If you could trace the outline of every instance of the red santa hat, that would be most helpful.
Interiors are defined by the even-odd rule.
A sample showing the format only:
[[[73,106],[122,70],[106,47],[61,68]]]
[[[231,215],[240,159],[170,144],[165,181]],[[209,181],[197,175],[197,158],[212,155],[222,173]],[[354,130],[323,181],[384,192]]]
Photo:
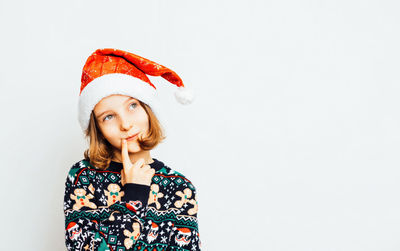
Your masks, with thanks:
[[[107,48],[97,50],[89,56],[83,68],[78,109],[78,117],[82,130],[86,130],[89,124],[91,112],[99,101],[108,96],[114,94],[118,94],[130,96],[143,102],[149,106],[158,118],[159,116],[159,108],[156,88],[151,82],[146,74],[153,76],[160,76],[178,87],[175,97],[182,104],[188,104],[192,102],[193,98],[193,93],[185,87],[180,77],[173,71],[166,67],[134,54],[120,50]]]
[[[70,222],[67,226],[66,230],[69,231],[73,229],[79,228],[78,227],[78,225],[74,222]]]
[[[177,228],[178,232],[184,235],[190,236],[191,234],[191,232],[189,228],[178,228],[178,230]]]
[[[156,223],[152,222],[152,224],[151,229],[156,230],[158,230],[158,225]]]

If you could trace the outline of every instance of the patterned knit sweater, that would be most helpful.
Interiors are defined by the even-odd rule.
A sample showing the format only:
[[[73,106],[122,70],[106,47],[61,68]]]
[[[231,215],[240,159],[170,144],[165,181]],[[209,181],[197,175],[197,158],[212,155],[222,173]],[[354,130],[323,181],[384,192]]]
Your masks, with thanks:
[[[121,171],[124,164],[112,161],[106,170],[101,170],[94,167],[86,160],[82,160],[74,164],[70,170],[65,185],[64,209],[66,234],[65,234],[67,250],[111,250],[115,251],[130,250],[200,250],[200,242],[198,229],[196,191],[192,183],[181,174],[171,169],[153,157],[154,162],[149,165],[156,170],[150,186],[134,184],[121,185]]]

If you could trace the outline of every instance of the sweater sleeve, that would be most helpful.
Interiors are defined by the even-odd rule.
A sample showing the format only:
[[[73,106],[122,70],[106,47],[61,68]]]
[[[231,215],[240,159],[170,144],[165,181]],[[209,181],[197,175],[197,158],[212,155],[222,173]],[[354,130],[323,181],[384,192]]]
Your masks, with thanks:
[[[190,181],[187,181],[175,194],[177,199],[174,203],[175,207],[180,209],[180,213],[176,217],[174,224],[173,230],[171,236],[169,240],[169,244],[167,250],[171,251],[174,250],[184,251],[188,250],[193,251],[197,251],[201,249],[201,243],[199,234],[197,214],[198,210],[198,204],[197,200],[196,189]]]
[[[120,200],[109,206],[104,206],[99,202],[99,198],[95,197],[96,191],[91,181],[90,174],[87,169],[74,165],[69,172],[65,185],[64,204],[65,228],[65,239],[67,250],[111,250],[111,246],[116,240],[116,236],[125,235],[120,225],[128,222],[133,223],[136,231],[142,233],[143,219],[146,211],[149,191],[149,186],[133,184],[126,184],[122,191],[124,194]],[[132,242],[125,245],[133,245],[136,240],[132,237]]]

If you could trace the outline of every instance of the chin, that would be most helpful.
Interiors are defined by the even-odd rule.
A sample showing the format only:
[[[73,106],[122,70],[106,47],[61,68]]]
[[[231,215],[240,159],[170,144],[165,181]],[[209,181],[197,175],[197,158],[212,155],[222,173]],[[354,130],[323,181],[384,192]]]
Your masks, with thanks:
[[[139,145],[134,145],[132,146],[128,146],[128,152],[132,153],[136,153],[142,151]]]

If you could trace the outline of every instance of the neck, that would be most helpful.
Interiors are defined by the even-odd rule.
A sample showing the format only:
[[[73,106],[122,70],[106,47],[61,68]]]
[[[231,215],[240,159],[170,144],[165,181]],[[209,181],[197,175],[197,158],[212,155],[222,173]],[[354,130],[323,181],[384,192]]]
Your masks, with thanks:
[[[135,163],[138,159],[142,158],[145,160],[145,164],[149,164],[153,162],[154,162],[150,155],[150,151],[142,151],[134,153],[129,153],[129,158],[130,156],[131,163]],[[118,151],[114,153],[114,158],[111,160],[122,163],[122,157],[120,152]]]

